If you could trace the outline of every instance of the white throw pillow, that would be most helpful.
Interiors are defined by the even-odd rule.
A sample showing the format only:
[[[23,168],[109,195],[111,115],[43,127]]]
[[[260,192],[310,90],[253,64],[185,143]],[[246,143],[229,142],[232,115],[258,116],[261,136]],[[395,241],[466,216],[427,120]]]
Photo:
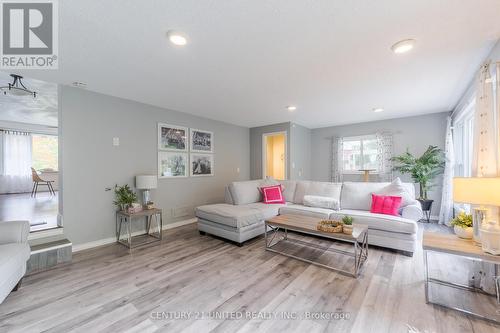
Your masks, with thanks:
[[[404,207],[408,205],[414,204],[416,201],[414,197],[408,191],[405,187],[401,181],[399,177],[397,177],[388,185],[376,193],[374,193],[378,195],[393,196],[398,196],[402,198],[401,207]]]
[[[303,203],[305,206],[330,209],[337,210],[339,209],[339,201],[336,199],[329,197],[317,196],[309,195],[305,195],[303,199]]]

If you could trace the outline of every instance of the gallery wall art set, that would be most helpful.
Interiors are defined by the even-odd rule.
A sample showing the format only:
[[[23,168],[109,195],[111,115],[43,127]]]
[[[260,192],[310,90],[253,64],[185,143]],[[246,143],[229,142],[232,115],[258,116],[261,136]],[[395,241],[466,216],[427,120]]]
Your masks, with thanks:
[[[158,178],[168,178],[210,176],[214,176],[214,136],[213,132],[162,123],[158,123]]]

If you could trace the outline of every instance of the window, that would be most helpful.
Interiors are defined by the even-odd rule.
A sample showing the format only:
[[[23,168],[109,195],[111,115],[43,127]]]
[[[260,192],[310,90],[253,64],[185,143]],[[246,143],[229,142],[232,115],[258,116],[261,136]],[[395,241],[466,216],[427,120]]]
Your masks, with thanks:
[[[460,119],[454,122],[453,129],[454,148],[455,158],[454,175],[464,177],[472,177],[473,143],[474,117],[475,100],[473,100],[467,107]]]
[[[32,165],[35,170],[50,169],[57,171],[58,169],[58,136],[46,135],[32,134]]]
[[[372,169],[377,170],[378,163],[377,162],[377,140],[374,134],[369,136],[355,137],[344,137],[343,140],[342,150],[343,166],[343,173],[359,173],[359,170],[364,169]]]

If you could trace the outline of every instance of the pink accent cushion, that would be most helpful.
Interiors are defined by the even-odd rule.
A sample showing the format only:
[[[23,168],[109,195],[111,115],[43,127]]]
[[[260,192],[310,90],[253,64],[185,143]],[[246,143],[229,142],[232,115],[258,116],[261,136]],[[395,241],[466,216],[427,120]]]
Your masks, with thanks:
[[[262,202],[266,204],[284,204],[285,202],[282,192],[282,188],[281,185],[274,185],[272,186],[262,187],[260,188],[262,195]]]
[[[398,211],[402,201],[402,197],[398,196],[387,196],[372,194],[372,203],[370,213],[374,213],[399,216]]]

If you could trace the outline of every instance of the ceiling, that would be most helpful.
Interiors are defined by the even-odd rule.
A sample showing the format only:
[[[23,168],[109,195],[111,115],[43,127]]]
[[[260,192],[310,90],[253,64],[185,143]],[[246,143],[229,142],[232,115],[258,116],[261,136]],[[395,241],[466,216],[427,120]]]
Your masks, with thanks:
[[[27,78],[23,78],[22,82],[28,89],[37,92],[37,97],[29,96],[18,96],[0,93],[0,121],[15,122],[20,123],[49,126],[54,127],[58,127],[58,111],[57,84]],[[6,86],[12,82],[12,78],[6,73],[0,72],[0,86]]]
[[[79,81],[85,82],[90,90],[249,127],[292,120],[311,128],[446,111],[451,110],[500,35],[500,0],[385,0],[371,1],[351,0],[280,0],[270,1],[240,0],[173,0],[138,1],[66,0],[59,2],[60,30],[60,69],[56,71],[44,70],[24,71],[27,76],[64,84]],[[415,49],[405,55],[396,55],[389,50],[392,44],[407,37],[418,40]],[[171,45],[166,38],[166,32],[171,29],[181,31],[189,36],[189,44],[182,48]],[[284,108],[288,105],[297,105],[297,110],[291,114]],[[371,112],[376,107],[386,108],[380,113]]]

